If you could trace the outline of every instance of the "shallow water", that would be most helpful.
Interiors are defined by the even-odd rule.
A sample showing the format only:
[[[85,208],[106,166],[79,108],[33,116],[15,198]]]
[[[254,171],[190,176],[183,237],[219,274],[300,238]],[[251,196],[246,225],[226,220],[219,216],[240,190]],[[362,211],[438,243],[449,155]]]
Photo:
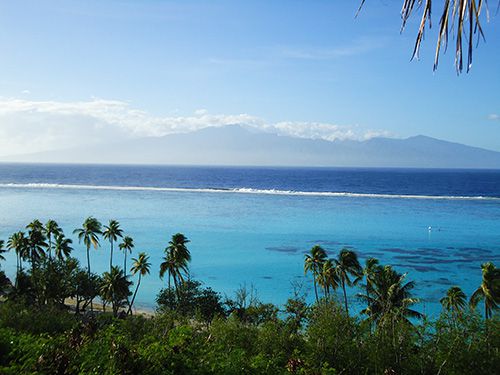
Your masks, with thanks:
[[[68,235],[88,216],[95,216],[104,223],[111,218],[118,219],[126,233],[135,238],[136,248],[132,257],[140,250],[151,254],[152,274],[143,280],[136,302],[145,307],[153,307],[155,295],[167,282],[158,278],[158,269],[166,244],[173,233],[182,232],[192,241],[189,245],[193,259],[191,267],[193,277],[229,296],[242,284],[255,286],[260,300],[283,304],[292,292],[292,284],[301,284],[309,299],[313,299],[312,282],[303,272],[304,253],[318,243],[333,256],[343,247],[354,247],[362,260],[374,256],[408,274],[408,279],[417,281],[416,295],[423,300],[418,309],[430,313],[439,312],[438,300],[451,285],[460,285],[469,296],[481,279],[480,264],[486,261],[500,262],[500,211],[499,172],[391,170],[294,169],[146,167],[0,165],[0,238],[5,239],[35,218],[45,221],[49,218],[56,219]],[[103,241],[102,248],[90,254],[94,271],[103,272],[109,264],[109,245]],[[15,266],[15,254],[9,254],[3,265],[12,276]],[[76,243],[73,255],[84,261],[85,253],[83,246]],[[362,307],[351,290],[350,301],[358,309]],[[349,194],[300,194],[296,192],[353,193]],[[117,264],[122,265],[122,253],[114,256]]]

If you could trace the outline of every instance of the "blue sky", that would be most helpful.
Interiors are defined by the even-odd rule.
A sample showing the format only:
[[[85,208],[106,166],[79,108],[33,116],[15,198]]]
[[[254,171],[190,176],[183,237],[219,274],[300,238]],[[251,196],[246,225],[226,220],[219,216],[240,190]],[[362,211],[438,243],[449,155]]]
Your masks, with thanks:
[[[359,137],[369,134],[403,137],[422,134],[500,151],[500,49],[499,16],[492,16],[490,23],[484,25],[487,40],[475,52],[472,72],[457,77],[453,65],[453,50],[442,56],[438,72],[432,72],[436,30],[428,32],[419,61],[409,62],[419,18],[413,17],[405,32],[399,35],[401,0],[368,0],[360,16],[353,18],[359,1],[311,0],[238,1],[234,0],[180,1],[84,1],[16,1],[0,3],[0,103],[0,147],[12,153],[42,146],[49,149],[56,143],[75,141],[87,127],[93,127],[92,135],[105,140],[114,136],[115,130],[100,131],[110,122],[127,122],[117,133],[125,138],[130,131],[137,136],[163,134],[176,127],[182,129],[184,119],[193,128],[209,122],[232,122],[235,117],[263,124],[286,124],[287,129],[315,124],[332,125],[335,131],[352,131]],[[37,135],[30,144],[23,141],[23,132]],[[433,21],[437,24],[439,10],[435,7]]]

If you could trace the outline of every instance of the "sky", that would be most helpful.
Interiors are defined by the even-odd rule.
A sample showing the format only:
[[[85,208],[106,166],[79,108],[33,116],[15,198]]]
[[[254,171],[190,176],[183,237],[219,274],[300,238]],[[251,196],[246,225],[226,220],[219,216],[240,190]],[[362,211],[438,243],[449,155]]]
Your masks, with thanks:
[[[453,47],[442,57],[437,72],[432,70],[440,1],[436,1],[433,13],[434,28],[427,31],[419,61],[410,61],[419,22],[417,13],[410,21],[405,31],[400,35],[400,0],[367,0],[361,14],[355,18],[359,1],[317,0],[208,0],[204,1],[110,0],[22,1],[0,1],[0,156],[18,154],[149,136],[157,136],[215,126],[239,123],[269,130],[277,129],[282,134],[310,138],[362,140],[377,136],[406,137],[421,134],[447,140],[500,151],[500,16],[491,11],[489,23],[483,22],[486,39],[474,52],[474,63],[470,73],[456,76]]]

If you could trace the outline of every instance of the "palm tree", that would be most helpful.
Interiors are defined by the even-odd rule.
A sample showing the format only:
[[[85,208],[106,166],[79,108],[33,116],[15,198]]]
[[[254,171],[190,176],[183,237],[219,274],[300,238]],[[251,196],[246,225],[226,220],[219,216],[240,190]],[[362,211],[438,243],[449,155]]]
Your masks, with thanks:
[[[386,266],[381,268],[374,275],[372,282],[371,296],[359,294],[359,296],[367,302],[368,307],[360,313],[368,315],[369,319],[380,324],[384,323],[386,319],[393,318],[402,319],[409,323],[408,317],[419,318],[423,315],[409,308],[419,300],[412,297],[411,292],[415,285],[414,282],[404,283],[407,274],[401,274],[397,272],[390,266]]]
[[[179,271],[178,266],[175,262],[171,254],[167,253],[166,254],[163,258],[163,262],[160,265],[160,271],[159,275],[162,280],[166,272],[168,275],[168,287],[170,290],[171,284],[171,280],[173,279],[175,287],[177,284],[176,279],[178,271]]]
[[[358,259],[357,254],[353,251],[345,248],[340,251],[337,259],[334,259],[336,273],[342,287],[343,291],[344,298],[345,308],[347,315],[349,315],[347,298],[346,291],[346,285],[351,287],[354,283],[350,280],[349,275],[351,275],[357,278],[362,273],[362,269]]]
[[[335,271],[335,267],[334,262],[330,259],[326,259],[328,260],[324,261],[319,275],[318,284],[323,287],[324,293],[327,298],[330,294],[330,290],[336,290],[339,285],[339,280]]]
[[[14,249],[16,253],[16,257],[17,275],[22,271],[22,263],[23,259],[27,259],[28,255],[28,248],[27,239],[24,232],[20,231],[11,235],[8,240],[7,246],[10,250]]]
[[[191,257],[190,252],[187,247],[186,244],[190,242],[185,236],[184,234],[180,233],[175,233],[172,237],[166,250],[170,253],[173,254],[174,258],[179,259],[184,259],[188,262],[191,262]]]
[[[150,269],[151,263],[149,263],[149,257],[146,253],[142,252],[138,254],[138,258],[133,258],[133,264],[131,270],[132,275],[139,274],[136,288],[134,292],[133,297],[129,306],[128,314],[132,314],[132,307],[134,303],[141,281],[141,277],[146,275],[150,273]]]
[[[57,259],[62,260],[69,257],[70,254],[73,249],[71,246],[72,242],[72,240],[68,238],[66,238],[63,234],[59,234],[55,237],[54,250],[54,254]]]
[[[35,219],[25,227],[28,229],[32,231],[37,231],[42,232],[44,231],[44,227],[41,221],[37,219]]]
[[[129,288],[131,284],[127,277],[121,269],[115,266],[113,266],[109,272],[104,272],[101,286],[100,293],[104,301],[111,302],[114,316],[117,317],[119,308],[125,306],[127,300],[130,293]]]
[[[52,242],[52,236],[56,236],[60,234],[61,234],[62,231],[56,221],[52,220],[48,220],[43,229],[43,231],[48,240],[48,246],[49,260],[51,260]]]
[[[127,271],[126,265],[127,261],[127,252],[131,253],[133,248],[134,248],[133,238],[129,237],[130,236],[125,236],[123,239],[122,243],[119,245],[119,249],[123,251],[124,253],[124,268],[123,268],[125,275]]]
[[[110,244],[110,271],[113,264],[113,243],[118,240],[119,236],[121,238],[123,232],[118,221],[116,220],[110,220],[108,225],[103,228],[105,229],[103,232],[103,238],[109,240]],[[126,269],[124,268],[125,273]]]
[[[463,40],[466,40],[467,58],[467,73],[470,69],[472,64],[473,49],[475,36],[478,36],[477,40],[479,44],[480,37],[484,38],[483,30],[481,24],[481,15],[483,8],[488,5],[487,1],[477,0],[447,0],[442,2],[443,8],[438,27],[438,31],[434,61],[434,70],[437,69],[440,54],[442,50],[446,51],[450,32],[455,41],[455,65],[457,73],[461,73],[463,69]],[[425,26],[428,25],[431,29],[431,11],[433,0],[403,0],[401,12],[402,24],[401,31],[403,31],[412,14],[421,10],[420,23],[414,47],[412,58],[418,58],[421,45],[425,32]],[[366,0],[360,0],[359,13]],[[489,13],[486,8],[486,15],[484,20],[489,21]],[[500,0],[497,5],[500,7]]]
[[[481,265],[482,273],[482,282],[478,289],[473,293],[470,299],[470,304],[472,308],[476,307],[480,300],[484,300],[485,318],[488,319],[492,317],[492,312],[497,309],[500,302],[500,269],[496,268],[492,262],[488,262]]]
[[[44,227],[42,223],[36,219],[26,226],[26,229],[29,229],[28,234],[27,241],[31,263],[32,273],[34,272],[36,263],[45,256],[44,248],[48,247],[46,241],[45,243]]]
[[[82,228],[77,228],[72,232],[77,235],[80,243],[83,241],[86,247],[87,261],[87,266],[88,278],[91,279],[90,257],[89,250],[92,245],[96,250],[99,246],[99,238],[98,236],[102,233],[101,228],[101,224],[98,220],[93,217],[89,217],[83,222]],[[93,303],[91,298],[91,311],[93,311]]]
[[[178,291],[179,284],[184,282],[184,275],[189,276],[189,268],[188,264],[191,259],[190,251],[187,248],[186,244],[190,242],[181,232],[173,235],[169,242],[169,246],[165,249],[164,261],[160,265],[160,275],[161,279],[167,271],[168,275],[168,286],[170,289],[170,280],[173,280],[176,291]]]
[[[327,257],[325,250],[318,245],[316,245],[311,248],[310,253],[305,255],[304,268],[304,273],[306,274],[310,271],[313,275],[313,280],[316,302],[318,302],[317,281],[321,273],[322,268],[325,261],[326,261]]]
[[[366,283],[365,287],[367,296],[370,296],[370,291],[373,287],[373,281],[376,273],[380,271],[381,268],[379,264],[379,260],[375,258],[368,258],[365,262],[365,266],[362,270],[362,275],[365,277]]]
[[[466,294],[462,291],[460,287],[456,286],[451,286],[448,290],[445,296],[439,300],[443,307],[443,308],[452,314],[453,321],[458,316],[460,316],[464,309],[466,305]]]

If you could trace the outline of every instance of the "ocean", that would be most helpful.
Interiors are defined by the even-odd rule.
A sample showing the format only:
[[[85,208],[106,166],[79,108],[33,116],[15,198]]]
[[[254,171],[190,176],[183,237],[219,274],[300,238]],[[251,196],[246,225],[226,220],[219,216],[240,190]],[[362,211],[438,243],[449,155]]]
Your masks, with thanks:
[[[65,165],[0,164],[0,239],[5,239],[34,219],[55,219],[74,242],[73,255],[85,264],[85,249],[71,233],[89,216],[94,216],[104,224],[110,219],[117,219],[126,233],[134,238],[136,247],[131,257],[144,250],[151,256],[152,272],[143,280],[137,299],[138,306],[154,309],[156,293],[167,284],[157,275],[165,248],[172,234],[182,232],[190,239],[189,248],[192,254],[191,276],[230,298],[240,286],[254,288],[260,300],[283,305],[295,290],[306,294],[309,301],[314,299],[311,277],[303,274],[304,253],[316,244],[322,245],[333,258],[343,247],[355,249],[363,263],[367,257],[376,257],[384,264],[390,264],[416,282],[415,296],[422,299],[416,309],[434,316],[440,311],[439,300],[451,285],[460,285],[469,297],[481,281],[480,264],[486,261],[500,262],[500,171],[478,170],[366,169],[314,168],[266,168],[147,166]],[[103,272],[109,267],[109,244],[102,239],[100,249],[91,251],[92,271]],[[15,275],[15,254],[6,254],[6,261],[1,264],[11,278]],[[349,290],[349,302],[355,312],[364,306],[356,296],[358,288]],[[116,264],[122,265],[122,255],[117,251],[114,257]]]

